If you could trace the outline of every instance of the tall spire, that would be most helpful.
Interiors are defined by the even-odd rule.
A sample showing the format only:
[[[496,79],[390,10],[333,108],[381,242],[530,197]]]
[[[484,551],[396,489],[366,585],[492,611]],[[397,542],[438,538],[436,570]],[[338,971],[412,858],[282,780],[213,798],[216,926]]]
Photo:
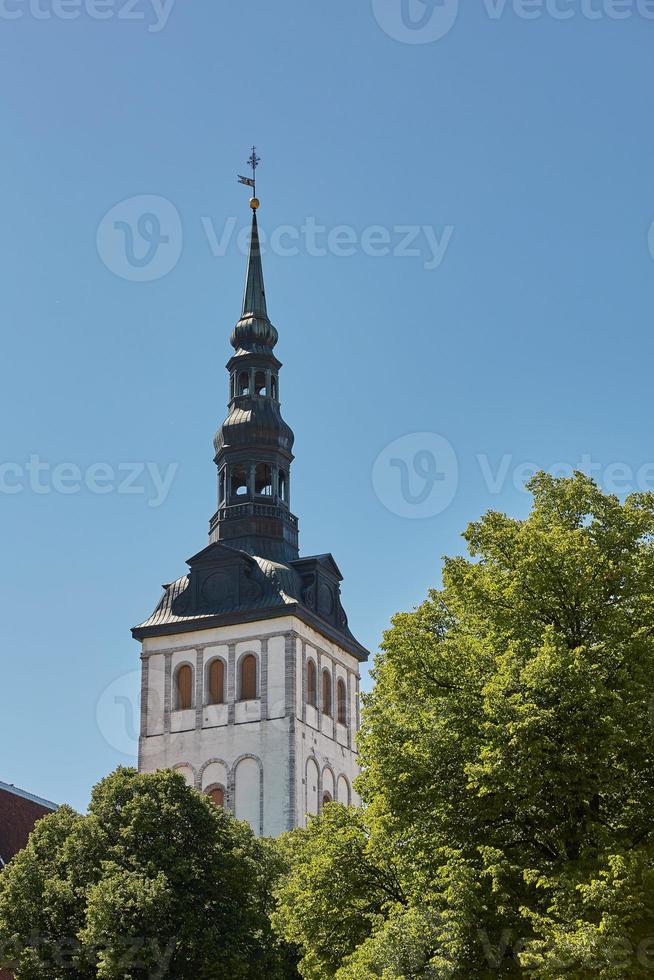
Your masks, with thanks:
[[[218,468],[218,509],[210,523],[210,538],[264,559],[285,562],[298,560],[298,520],[290,511],[290,484],[294,434],[281,415],[279,396],[279,373],[282,366],[273,352],[279,335],[268,317],[262,267],[257,215],[259,199],[251,197],[252,230],[242,314],[229,339],[235,352],[226,366],[230,376],[228,416],[214,438],[215,462]],[[254,147],[249,163],[252,168],[252,177],[239,177],[239,181],[254,190],[257,158]]]
[[[239,182],[251,188],[253,196],[249,201],[252,212],[252,223],[246,279],[241,317],[234,330],[230,339],[235,349],[245,352],[272,350],[277,343],[278,335],[268,316],[263,274],[260,243],[257,219],[257,211],[261,203],[256,196],[256,170],[260,161],[254,145],[248,163],[252,170],[252,177],[238,175]]]
[[[243,303],[242,316],[250,315],[264,319],[268,319],[258,228],[256,211],[259,201],[255,198],[251,201],[252,213],[252,226],[246,280]],[[256,200],[256,207],[253,205]]]

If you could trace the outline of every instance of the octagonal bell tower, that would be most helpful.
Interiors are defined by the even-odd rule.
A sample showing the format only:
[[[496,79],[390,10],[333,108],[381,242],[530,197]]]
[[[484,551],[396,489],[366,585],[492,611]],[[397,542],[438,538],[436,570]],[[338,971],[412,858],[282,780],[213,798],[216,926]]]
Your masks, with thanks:
[[[218,508],[210,522],[209,545],[187,561],[188,571],[167,586],[152,616],[131,631],[141,645],[142,683],[139,767],[142,772],[171,767],[182,773],[190,785],[249,822],[257,834],[272,836],[305,824],[308,814],[317,814],[326,800],[357,803],[353,782],[358,772],[355,738],[359,723],[359,666],[369,655],[350,631],[341,600],[341,572],[330,553],[300,558],[298,547],[298,522],[290,508],[294,434],[282,417],[280,403],[280,362],[273,352],[279,336],[268,316],[257,219],[258,198],[251,198],[252,228],[242,312],[230,338],[234,352],[228,363],[228,413],[214,440],[218,482]],[[239,179],[254,189],[258,158],[253,148],[253,177]]]
[[[298,559],[298,520],[290,511],[290,469],[293,458],[294,434],[281,416],[279,378],[281,364],[273,353],[279,335],[268,317],[264,285],[256,209],[253,205],[251,240],[242,314],[230,337],[234,353],[227,365],[229,376],[229,415],[215,437],[215,461],[218,468],[218,510],[211,523],[210,538],[276,560],[286,561]]]

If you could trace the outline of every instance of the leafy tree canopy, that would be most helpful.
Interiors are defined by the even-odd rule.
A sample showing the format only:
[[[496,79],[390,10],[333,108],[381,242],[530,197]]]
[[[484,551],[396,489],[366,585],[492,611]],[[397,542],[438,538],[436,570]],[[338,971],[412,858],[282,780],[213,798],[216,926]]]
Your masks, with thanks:
[[[177,980],[223,980],[263,976],[278,980],[297,976],[291,949],[276,941],[270,927],[271,885],[282,868],[270,842],[257,840],[249,828],[188,787],[181,776],[168,771],[144,775],[122,768],[95,786],[87,816],[80,816],[65,806],[38,823],[27,845],[0,875],[0,946],[4,963],[13,967],[17,980],[115,980],[155,978]]]
[[[395,616],[374,668],[375,690],[365,699],[364,722],[359,742],[363,772],[358,785],[365,806],[359,814],[331,804],[308,829],[291,834],[282,844],[292,868],[279,888],[275,927],[304,950],[301,972],[309,980],[387,978],[600,978],[647,977],[654,972],[654,737],[652,714],[654,671],[654,495],[635,495],[622,503],[581,474],[565,480],[539,474],[532,482],[533,508],[525,521],[491,511],[465,531],[470,557],[445,560],[442,587],[414,612]]]

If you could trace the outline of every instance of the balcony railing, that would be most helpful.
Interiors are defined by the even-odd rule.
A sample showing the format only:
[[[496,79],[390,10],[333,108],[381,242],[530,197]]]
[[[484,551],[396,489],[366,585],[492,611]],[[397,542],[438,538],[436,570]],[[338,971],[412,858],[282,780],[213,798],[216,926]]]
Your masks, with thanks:
[[[228,505],[220,508],[211,520],[210,527],[212,532],[221,521],[245,518],[251,516],[275,519],[283,519],[294,528],[298,528],[298,519],[286,507],[276,504],[267,504],[252,502],[240,504]]]

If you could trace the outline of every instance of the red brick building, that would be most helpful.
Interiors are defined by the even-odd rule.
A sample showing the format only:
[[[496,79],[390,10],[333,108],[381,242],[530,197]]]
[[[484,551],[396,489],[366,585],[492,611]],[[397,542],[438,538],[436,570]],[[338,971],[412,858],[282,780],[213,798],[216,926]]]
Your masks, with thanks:
[[[56,805],[19,789],[12,785],[0,782],[0,869],[11,860],[14,855],[25,846],[37,820],[56,810]],[[0,969],[0,980],[11,980],[11,975]]]
[[[56,805],[8,784],[0,782],[0,867],[4,866],[15,854],[25,846],[36,821],[57,809]]]

